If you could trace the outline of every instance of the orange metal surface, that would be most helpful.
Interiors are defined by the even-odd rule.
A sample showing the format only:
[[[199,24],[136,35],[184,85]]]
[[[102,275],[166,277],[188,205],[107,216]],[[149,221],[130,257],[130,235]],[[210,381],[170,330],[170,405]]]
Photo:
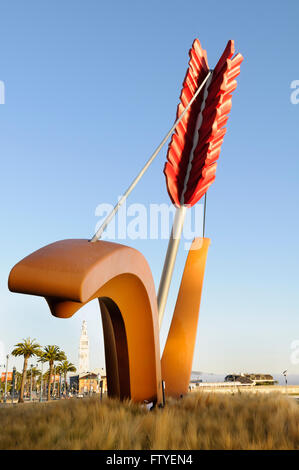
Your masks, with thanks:
[[[187,393],[191,373],[205,266],[210,239],[200,238],[194,240],[187,258],[173,317],[162,358],[160,361],[159,329],[157,301],[153,278],[147,262],[141,253],[134,249],[120,244],[102,241],[91,243],[87,240],[62,240],[36,251],[18,263],[12,270],[9,277],[9,287],[11,291],[45,297],[53,315],[62,318],[70,317],[89,301],[98,298],[102,317],[108,388],[109,395],[123,399],[130,398],[135,401],[145,401],[162,402],[162,378],[166,386],[166,395],[176,397]],[[203,196],[215,179],[216,168],[231,106],[232,93],[237,85],[235,78],[239,75],[242,56],[235,53],[233,41],[229,41],[222,55],[213,71],[209,70],[206,51],[202,49],[199,41],[195,40],[190,51],[189,67],[185,77],[177,111],[177,119],[190,104],[171,138],[164,170],[168,192],[172,201],[177,207],[192,206]],[[148,164],[130,186],[129,191],[136,185]],[[98,234],[91,240],[97,240]]]
[[[148,263],[140,252],[124,245],[102,241],[93,244],[86,240],[63,240],[44,247],[20,261],[12,270],[9,277],[9,287],[11,291],[44,296],[49,304],[52,314],[61,318],[67,318],[71,316],[85,304],[95,298],[99,298],[102,309],[106,356],[108,363],[107,371],[109,395],[123,397],[127,396],[136,401],[150,400],[160,403],[162,399],[158,319],[156,297],[153,279]]]
[[[199,312],[206,260],[210,243],[210,239],[206,238],[202,239],[199,238],[194,240],[188,255],[172,320],[161,362],[162,372],[162,378],[165,382],[165,392],[167,396],[178,397],[187,393],[191,375]]]
[[[132,248],[114,243],[102,241],[91,243],[87,240],[63,240],[44,247],[20,261],[12,270],[9,277],[9,287],[10,291],[42,296],[45,297],[53,315],[62,318],[69,318],[84,305],[93,299],[98,298],[100,303],[103,327],[108,388],[108,395],[122,399],[129,398],[135,401],[151,401],[162,403],[161,369],[157,302],[153,279],[147,262],[141,253]],[[176,397],[187,392],[190,379],[204,271],[209,239],[195,239],[188,255],[172,322],[162,359],[162,377],[166,384],[166,395]]]

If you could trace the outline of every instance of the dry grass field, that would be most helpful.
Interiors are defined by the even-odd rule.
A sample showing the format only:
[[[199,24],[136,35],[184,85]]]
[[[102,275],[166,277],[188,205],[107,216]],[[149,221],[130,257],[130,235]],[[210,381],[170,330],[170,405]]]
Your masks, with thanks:
[[[98,398],[82,399],[73,399],[48,403],[37,403],[12,406],[8,405],[0,408],[0,449],[127,449],[176,449],[299,449],[299,405],[294,399],[285,397],[280,394],[246,394],[240,393],[235,395],[198,393],[191,394],[180,400],[168,400],[166,407],[149,412],[142,406],[128,402],[122,403],[116,400],[104,399],[102,404]]]

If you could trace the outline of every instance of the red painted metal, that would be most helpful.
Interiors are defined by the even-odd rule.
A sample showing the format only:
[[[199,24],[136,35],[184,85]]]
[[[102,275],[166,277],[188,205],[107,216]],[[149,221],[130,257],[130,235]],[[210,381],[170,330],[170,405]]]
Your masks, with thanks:
[[[232,92],[236,89],[237,83],[235,79],[240,74],[240,65],[243,60],[242,55],[238,53],[234,56],[234,42],[230,39],[211,76],[205,88],[194,101],[173,134],[168,148],[167,159],[164,170],[168,192],[173,203],[179,207],[184,204],[192,206],[200,200],[215,179],[217,163],[226,129],[225,127],[231,107]],[[189,52],[190,60],[188,69],[184,81],[177,112],[177,119],[194,95],[198,87],[204,79],[209,71],[206,51],[202,49],[200,42],[196,38]],[[200,127],[196,126],[197,119],[201,112],[202,118]]]

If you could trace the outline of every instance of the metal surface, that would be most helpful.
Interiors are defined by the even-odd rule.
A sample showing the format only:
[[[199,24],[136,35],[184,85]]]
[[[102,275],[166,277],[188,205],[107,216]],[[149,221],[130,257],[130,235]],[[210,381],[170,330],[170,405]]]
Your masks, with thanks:
[[[97,231],[91,240],[91,242],[97,241],[100,237],[121,206],[135,187],[144,174],[156,157],[172,133],[176,128],[181,121],[192,104],[205,85],[211,73],[210,71],[207,71],[206,75],[203,79],[197,90],[192,98],[185,108],[181,113],[172,127],[147,162],[126,191],[121,197],[118,202]]]
[[[165,381],[166,395],[181,395],[188,386],[190,377],[189,368],[192,361],[192,349],[193,339],[196,334],[196,320],[198,313],[204,268],[203,258],[208,242],[196,239],[187,258],[179,295],[171,328],[177,338],[174,343],[172,333],[166,343],[164,354],[163,378],[161,374],[160,347],[157,303],[154,283],[149,266],[141,253],[129,247],[110,242],[100,241],[94,245],[85,240],[65,240],[51,244],[29,255],[12,269],[9,279],[9,287],[11,291],[38,295],[45,297],[53,315],[62,318],[70,317],[89,301],[99,298],[104,330],[105,351],[108,379],[108,395],[122,398],[130,398],[134,401],[141,402],[145,400],[163,405],[162,377]],[[171,385],[175,374],[178,378],[176,387]],[[181,377],[184,356],[187,361]],[[172,350],[171,357],[165,352]],[[181,337],[178,322],[181,322]],[[42,382],[40,399],[42,401]],[[176,362],[179,367],[176,372]]]
[[[241,53],[234,56],[234,41],[229,41],[224,51],[206,85],[205,92],[199,99],[193,102],[189,112],[184,118],[173,134],[168,150],[167,159],[164,170],[168,192],[172,202],[177,206],[183,204],[192,206],[198,202],[208,189],[215,179],[217,163],[226,129],[225,127],[231,107],[232,92],[236,89],[237,83],[235,79],[240,74],[240,65],[243,60]],[[178,108],[185,106],[193,94],[194,90],[190,84],[193,79],[203,74],[208,67],[206,57],[199,43],[195,41],[190,51],[189,67],[185,78]],[[197,57],[194,50],[197,44]]]
[[[161,362],[162,374],[162,378],[165,382],[166,386],[165,392],[167,396],[179,397],[187,393],[191,374],[197,330],[200,305],[206,261],[210,240],[206,238],[199,238],[194,240],[188,255],[172,320]]]
[[[185,195],[187,190],[190,177],[192,177],[193,161],[195,157],[196,159],[195,150],[199,141],[199,133],[201,126],[203,122],[203,113],[205,108],[206,102],[208,96],[209,88],[213,75],[213,71],[211,71],[211,74],[204,88],[202,100],[199,113],[196,119],[193,137],[192,147],[190,153],[185,175],[183,188],[180,201],[181,205],[185,204]]]
[[[91,244],[88,240],[73,239],[56,242],[38,250],[20,262],[12,269],[9,279],[9,288],[14,291],[44,296],[53,315],[60,318],[69,318],[84,305],[95,298],[100,299],[103,323],[107,368],[109,374],[108,385],[108,393],[119,398],[129,397],[134,401],[141,401],[145,400],[162,403],[162,395],[158,315],[154,281],[148,264],[143,255],[135,249],[122,245],[105,241]],[[102,309],[103,303],[106,310]]]
[[[186,212],[187,208],[184,206],[182,206],[178,208],[177,207],[176,211],[173,225],[165,259],[162,273],[158,292],[157,297],[158,307],[159,323],[160,329],[162,323],[169,290],[172,276],[174,268],[184,222]]]
[[[208,94],[208,90],[214,73],[210,69],[208,79],[205,84],[201,99],[194,101],[194,95],[198,81],[201,81],[202,75],[206,74],[208,67],[206,56],[200,45],[199,41],[195,40],[189,54],[190,54],[189,68],[184,81],[181,96],[181,102],[184,106],[187,102],[193,103],[189,115],[185,117],[184,126],[176,130],[169,147],[168,156],[176,169],[179,180],[175,182],[172,188],[178,196],[180,191],[179,209],[177,209],[174,225],[177,223],[179,227],[179,233],[177,237],[173,237],[173,229],[171,234],[161,277],[158,293],[159,324],[161,328],[176,258],[182,232],[185,215],[185,194],[187,190],[190,177],[192,177],[192,167],[195,156],[195,150],[198,144],[199,131],[203,121],[203,114]],[[179,158],[181,158],[184,151],[188,158],[185,166],[181,167],[178,163]],[[176,151],[182,146],[182,152],[180,156]],[[182,134],[186,136],[185,140],[179,139]],[[193,129],[187,129],[191,122]],[[177,112],[179,115],[180,109],[179,104]],[[174,189],[175,184],[178,186]]]
[[[206,53],[196,39],[190,51],[189,69],[185,78],[178,108],[176,122],[91,240],[95,242],[100,236],[121,205],[136,185],[174,130],[167,157],[165,172],[168,192],[173,203],[178,207],[167,252],[158,295],[159,313],[154,283],[150,269],[143,255],[130,247],[109,242],[89,243],[89,240],[63,240],[49,245],[31,254],[14,266],[9,277],[9,289],[14,292],[44,296],[53,315],[62,318],[68,318],[93,299],[99,299],[103,323],[106,363],[108,376],[108,394],[124,399],[129,398],[135,401],[163,404],[162,380],[165,380],[165,395],[177,397],[187,393],[191,372],[206,259],[210,240],[204,238],[194,239],[188,255],[172,320],[161,362],[160,357],[159,324],[162,319],[183,225],[187,205],[193,205],[204,195],[215,178],[216,164],[226,130],[225,126],[231,106],[231,93],[236,87],[235,77],[239,74],[242,57],[239,53],[233,59],[234,45],[230,40],[214,70],[207,94],[199,95],[212,73],[208,69]],[[192,160],[190,165],[190,151],[192,151]],[[42,380],[40,400],[42,399]]]

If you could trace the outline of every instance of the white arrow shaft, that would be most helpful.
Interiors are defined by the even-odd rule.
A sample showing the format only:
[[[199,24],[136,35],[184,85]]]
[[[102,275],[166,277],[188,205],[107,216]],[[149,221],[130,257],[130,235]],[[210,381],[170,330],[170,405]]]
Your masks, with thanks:
[[[135,187],[144,174],[156,157],[170,136],[182,119],[189,108],[205,85],[207,81],[212,73],[212,71],[210,70],[203,81],[190,101],[182,113],[176,121],[170,130],[166,135],[160,144],[149,159],[145,165],[133,181],[127,190],[122,196],[111,212],[108,215],[91,240],[92,243],[98,240],[123,203],[127,198],[131,192]]]
[[[162,273],[157,297],[158,305],[159,324],[161,328],[163,318],[168,295],[175,263],[180,241],[183,228],[184,221],[187,208],[186,206],[180,206],[176,211],[173,225],[171,235],[169,240],[168,247],[165,259]]]

